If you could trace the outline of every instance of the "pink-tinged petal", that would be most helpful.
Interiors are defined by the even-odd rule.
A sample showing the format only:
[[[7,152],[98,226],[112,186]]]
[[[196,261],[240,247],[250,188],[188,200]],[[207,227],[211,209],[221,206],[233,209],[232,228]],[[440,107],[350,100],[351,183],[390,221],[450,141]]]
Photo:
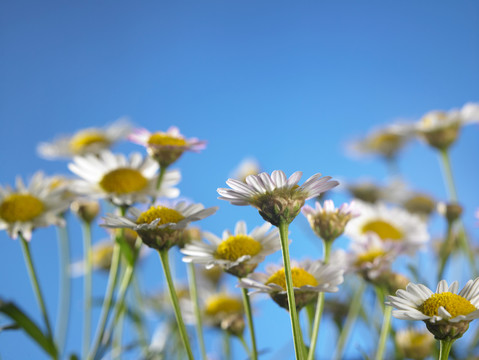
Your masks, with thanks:
[[[287,184],[287,180],[286,176],[283,171],[279,170],[274,170],[276,171],[273,171],[271,176],[272,180],[277,188],[281,188],[285,186]]]
[[[302,176],[302,172],[300,171],[296,171],[291,175],[287,181],[287,187],[291,188],[292,187],[298,183]]]

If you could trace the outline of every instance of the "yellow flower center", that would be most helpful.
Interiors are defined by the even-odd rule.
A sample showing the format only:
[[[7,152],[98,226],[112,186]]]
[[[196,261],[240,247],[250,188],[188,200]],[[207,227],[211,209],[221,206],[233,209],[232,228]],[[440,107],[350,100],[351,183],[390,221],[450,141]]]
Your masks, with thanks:
[[[387,253],[383,250],[379,249],[373,249],[371,250],[363,253],[359,255],[358,256],[355,262],[355,265],[358,266],[366,263],[370,263],[374,261],[377,258],[382,256],[386,254]]]
[[[159,146],[171,146],[182,147],[186,145],[187,145],[186,140],[180,137],[174,137],[166,134],[164,133],[158,132],[153,134],[152,134],[147,141],[148,145]]]
[[[301,268],[293,267],[291,270],[292,275],[293,287],[299,288],[306,285],[315,286],[319,285],[317,281],[312,274]],[[282,268],[269,277],[269,278],[265,284],[269,284],[273,283],[280,286],[286,291],[286,281],[285,272],[284,268]]]
[[[225,294],[212,295],[206,302],[205,313],[210,316],[214,316],[223,313],[231,314],[232,313],[241,313],[243,308],[242,303],[239,299],[231,297]]]
[[[43,213],[45,207],[42,201],[35,197],[31,195],[27,194],[12,194],[7,196],[4,200],[0,205],[0,217],[4,220],[9,223],[30,221]]]
[[[466,315],[478,309],[468,301],[468,300],[456,294],[449,292],[442,292],[444,293],[434,294],[423,303],[419,308],[421,312],[428,316],[438,315],[438,310],[441,306],[445,308],[453,318],[459,315]]]
[[[185,218],[184,216],[176,210],[161,206],[155,206],[157,207],[152,206],[150,209],[140,215],[137,220],[137,224],[141,224],[150,223],[157,219],[160,219],[158,225],[162,225],[168,223],[177,223]]]
[[[111,171],[103,176],[99,184],[103,190],[104,190],[108,193],[124,194],[136,192],[143,190],[148,184],[148,180],[137,170],[128,168],[120,168]]]
[[[100,145],[100,147],[106,148],[110,145],[110,141],[101,132],[88,130],[89,131],[81,131],[74,135],[70,141],[70,147],[73,153],[80,154],[84,152],[86,148],[92,145]]]
[[[363,225],[361,229],[362,234],[366,234],[368,232],[372,232],[376,234],[382,240],[393,240],[397,241],[402,239],[404,235],[398,228],[388,222],[381,220],[372,220]]]
[[[380,133],[370,139],[370,143],[369,144],[370,148],[376,150],[380,150],[386,147],[397,147],[399,144],[401,140],[401,136],[397,134],[389,133]]]
[[[241,234],[229,237],[219,245],[215,253],[215,257],[221,259],[227,260],[234,261],[242,256],[247,255],[254,256],[258,254],[262,249],[261,244],[248,235]]]

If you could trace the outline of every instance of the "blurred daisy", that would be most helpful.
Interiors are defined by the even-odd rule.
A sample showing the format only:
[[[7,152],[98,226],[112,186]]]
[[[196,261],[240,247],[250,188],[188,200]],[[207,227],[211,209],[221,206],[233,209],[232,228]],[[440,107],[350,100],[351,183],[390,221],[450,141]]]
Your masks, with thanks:
[[[268,223],[254,229],[248,235],[245,221],[238,221],[233,235],[228,229],[223,232],[222,239],[207,231],[202,234],[210,243],[195,241],[187,245],[180,251],[188,256],[183,257],[183,261],[206,265],[207,269],[218,265],[227,272],[241,278],[254,271],[258,264],[264,260],[265,256],[277,251],[281,248],[279,237],[279,233],[277,229],[268,232],[272,225]]]
[[[410,254],[421,248],[429,240],[429,236],[426,223],[421,220],[421,218],[406,211],[398,207],[388,207],[381,203],[373,205],[361,202],[356,202],[356,209],[361,215],[349,221],[346,227],[346,234],[356,241],[365,242],[369,240],[371,234],[377,237],[384,242],[393,242],[400,245],[400,251]]]
[[[90,154],[97,154],[104,150],[110,149],[116,142],[125,138],[131,131],[131,126],[129,122],[126,118],[122,118],[104,128],[89,128],[81,130],[70,136],[62,136],[48,143],[46,142],[38,144],[37,151],[40,156],[47,159],[70,158],[74,156]]]
[[[203,319],[208,326],[219,327],[224,320],[234,315],[238,315],[242,318],[244,314],[243,303],[241,297],[236,296],[224,291],[220,292],[210,293],[208,295],[203,297],[202,301],[203,305]]]
[[[335,208],[333,200],[325,200],[323,206],[318,202],[315,203],[315,208],[310,207],[309,205],[305,205],[302,210],[303,215],[306,217],[311,227],[318,237],[326,241],[333,241],[343,233],[346,225],[350,219],[359,215],[354,209],[354,203],[349,204],[345,203],[338,208]]]
[[[469,322],[479,317],[479,277],[474,280],[469,280],[464,288],[458,294],[458,282],[456,281],[449,286],[445,280],[441,280],[438,285],[435,293],[422,284],[417,284],[409,283],[405,290],[398,290],[395,296],[389,296],[386,304],[395,308],[392,313],[395,318],[406,320],[424,320],[429,331],[435,335],[436,339],[443,340],[445,339],[450,340],[460,338],[469,327]]]
[[[118,206],[129,206],[138,202],[148,202],[154,197],[162,196],[173,198],[179,196],[179,189],[172,187],[177,184],[181,177],[179,171],[167,171],[162,180],[160,189],[157,189],[158,169],[158,164],[149,157],[144,158],[138,153],[133,153],[128,160],[123,154],[116,154],[106,151],[96,155],[87,155],[83,157],[75,157],[68,166],[71,171],[83,179],[75,181],[75,190],[78,194],[95,198],[105,198]]]
[[[16,239],[19,233],[27,240],[31,239],[33,229],[53,225],[64,226],[65,222],[62,215],[69,205],[69,201],[62,196],[65,189],[63,186],[54,186],[54,178],[46,177],[41,171],[34,174],[27,187],[19,176],[16,180],[16,187],[4,186],[0,186],[0,230],[6,230],[11,238]]]
[[[423,331],[418,330],[413,328],[408,328],[396,332],[395,337],[395,342],[398,349],[402,356],[415,360],[422,360],[432,355],[433,348],[434,342],[434,338],[429,332]]]
[[[267,221],[276,226],[283,222],[291,223],[298,214],[301,208],[304,204],[305,200],[318,196],[322,193],[338,185],[338,181],[328,181],[332,178],[328,176],[321,178],[321,174],[316,174],[311,177],[302,185],[297,186],[303,172],[297,171],[287,178],[283,171],[276,170],[270,175],[264,172],[257,175],[250,175],[246,178],[245,183],[235,179],[228,179],[226,182],[232,189],[222,188],[216,189],[220,195],[219,199],[226,200],[235,205],[251,205],[259,210],[260,215]]]
[[[343,282],[343,269],[330,264],[325,265],[319,260],[315,261],[305,260],[301,262],[292,261],[291,268],[296,306],[298,310],[317,298],[319,292],[334,292],[338,291],[338,285]],[[266,273],[252,273],[248,277],[240,279],[238,287],[254,289],[250,293],[267,293],[281,307],[288,309],[288,304],[286,288],[286,283],[284,267],[276,265],[270,265],[266,267]]]
[[[172,126],[165,132],[158,132],[152,133],[145,129],[139,129],[132,133],[129,137],[130,140],[146,147],[149,155],[157,161],[161,166],[166,167],[173,163],[182,155],[184,151],[191,151],[198,152],[206,147],[206,141],[202,141],[195,138],[186,139],[180,132],[177,127]]]
[[[160,205],[156,206],[152,206],[145,212],[135,208],[128,208],[128,216],[122,216],[111,214],[107,214],[104,219],[102,226],[110,228],[122,228],[131,229],[138,233],[144,243],[148,246],[158,250],[172,247],[182,241],[183,231],[188,225],[191,222],[200,220],[209,216],[216,212],[217,208],[215,207],[205,209],[202,204],[188,204],[185,202],[179,202],[172,208]]]
[[[246,158],[238,165],[236,169],[233,170],[232,175],[231,177],[241,181],[245,182],[246,177],[250,175],[257,175],[261,170],[260,166],[257,160],[253,158]]]

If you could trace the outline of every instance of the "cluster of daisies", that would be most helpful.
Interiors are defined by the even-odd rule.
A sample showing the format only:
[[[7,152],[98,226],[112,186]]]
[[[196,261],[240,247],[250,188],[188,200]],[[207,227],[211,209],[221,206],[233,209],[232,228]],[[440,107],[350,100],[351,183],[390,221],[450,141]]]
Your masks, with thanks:
[[[218,188],[219,199],[234,205],[254,207],[264,222],[250,231],[245,221],[237,221],[233,231],[226,229],[220,236],[190,225],[215,214],[219,207],[205,208],[202,204],[179,200],[180,171],[171,168],[186,151],[200,152],[207,142],[183,136],[177,127],[153,133],[144,129],[134,130],[126,119],[121,120],[105,128],[89,128],[38,146],[39,154],[48,159],[69,158],[68,168],[76,177],[50,176],[37,172],[27,184],[19,177],[14,187],[0,185],[0,228],[24,244],[26,261],[33,270],[32,283],[38,285],[28,248],[35,229],[51,225],[65,226],[65,214],[70,209],[86,224],[91,225],[100,215],[99,200],[105,201],[111,210],[100,219],[100,225],[110,231],[112,241],[96,242],[92,248],[86,248],[85,260],[72,265],[71,271],[88,275],[95,268],[107,270],[112,286],[107,287],[95,338],[91,342],[88,329],[84,332],[83,358],[96,359],[104,355],[124,313],[127,292],[144,246],[158,252],[168,288],[168,305],[158,311],[171,314],[174,324],[156,335],[153,342],[142,345],[142,357],[152,353],[175,354],[193,360],[194,353],[185,323],[195,325],[202,360],[207,358],[201,324],[220,329],[239,338],[250,358],[257,359],[261,353],[261,342],[256,340],[250,298],[258,293],[266,294],[290,315],[296,359],[314,359],[322,311],[339,310],[339,334],[335,358],[342,358],[351,327],[342,325],[357,319],[363,289],[348,297],[339,291],[346,279],[354,279],[375,289],[383,310],[384,322],[376,343],[376,359],[387,358],[387,340],[390,336],[390,316],[407,320],[423,320],[429,333],[414,328],[395,332],[395,344],[401,356],[424,359],[432,354],[432,337],[440,341],[440,360],[448,357],[453,342],[462,337],[471,321],[479,317],[479,278],[469,281],[460,292],[457,280],[449,286],[442,276],[452,253],[470,247],[460,221],[462,210],[452,189],[451,202],[439,206],[430,195],[407,189],[402,182],[380,187],[372,183],[350,184],[342,187],[350,192],[354,200],[336,207],[332,200],[323,200],[339,183],[328,176],[315,174],[301,184],[302,172],[296,171],[288,177],[283,171],[262,172],[256,160],[245,160],[226,182],[228,188]],[[464,125],[479,121],[479,105],[470,103],[459,110],[430,112],[415,124],[395,124],[374,132],[364,140],[355,142],[351,149],[357,153],[376,153],[392,164],[402,147],[414,136],[418,136],[447,159],[447,152]],[[434,293],[426,285],[411,283],[397,264],[408,262],[419,273],[416,254],[432,248],[428,228],[429,217],[437,209],[445,218],[448,231],[444,241],[434,243],[438,266],[438,285]],[[323,243],[323,255],[291,260],[288,249],[297,245],[289,237],[289,226],[302,213],[314,234]],[[183,291],[172,277],[169,263],[170,249],[177,247],[190,272],[189,286]],[[143,146],[146,154],[136,152],[127,156],[112,152],[112,146],[125,138]],[[53,339],[41,292],[36,290],[53,350],[49,350],[52,358],[61,357],[64,345]],[[222,274],[232,275],[243,296],[238,296],[221,285]],[[310,318],[309,342],[304,338],[299,313],[305,307]],[[277,252],[282,254],[282,263],[264,264],[266,257]],[[175,332],[181,351],[160,333],[166,331]],[[344,236],[350,240],[346,248],[337,246],[336,239]],[[325,293],[339,292],[340,296],[332,297],[335,307],[325,299]],[[90,299],[85,298],[86,317],[91,318]],[[250,334],[249,346],[243,335],[246,328]],[[152,301],[153,306],[165,303],[165,299]],[[347,317],[341,303],[346,303]]]

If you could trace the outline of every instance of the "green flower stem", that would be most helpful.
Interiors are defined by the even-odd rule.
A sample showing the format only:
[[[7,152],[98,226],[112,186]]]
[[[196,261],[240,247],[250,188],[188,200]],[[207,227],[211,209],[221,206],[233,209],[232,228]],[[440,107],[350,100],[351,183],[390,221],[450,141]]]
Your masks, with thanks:
[[[447,263],[450,253],[451,255],[451,250],[453,247],[454,235],[452,230],[453,228],[452,223],[448,220],[446,236],[442,244],[439,252],[440,262],[438,272],[438,283],[442,278],[443,280],[443,275],[446,263]]]
[[[40,287],[38,279],[33,263],[29,246],[29,244],[24,237],[22,233],[19,233],[19,236],[28,272],[35,295],[43,317],[45,325],[47,329],[47,337],[53,342],[52,328],[51,327],[47,311],[42,293]]]
[[[122,345],[123,329],[125,314],[121,309],[116,323],[112,348],[112,357],[116,360],[121,360],[122,350]]]
[[[117,275],[119,267],[120,257],[121,253],[120,250],[120,246],[117,241],[114,245],[108,281],[106,292],[102,307],[100,319],[98,324],[93,347],[89,354],[87,359],[90,360],[95,358],[99,349],[106,326],[107,321],[110,310],[112,306],[113,300],[113,296],[114,290],[116,286],[118,276]]]
[[[246,352],[248,356],[248,359],[253,357],[252,356],[250,350],[245,340],[243,335],[239,335],[238,337]]]
[[[279,228],[282,250],[283,259],[286,283],[286,288],[290,315],[292,328],[294,345],[296,358],[298,360],[304,359],[303,351],[304,347],[298,315],[295,302],[295,298],[292,277],[290,261],[289,250],[288,232],[289,224],[285,222],[281,222],[278,227]]]
[[[252,350],[251,355],[251,359],[253,360],[257,360],[258,358],[256,340],[253,322],[252,312],[250,300],[249,295],[246,288],[242,288],[242,296],[249,328],[250,332]]]
[[[440,340],[440,350],[438,358],[438,360],[446,360],[449,358],[449,354],[453,344],[455,340]]]
[[[197,287],[196,272],[194,263],[188,263],[188,272],[189,286],[191,295],[191,299],[193,303],[196,320],[196,330],[198,338],[199,348],[200,346],[201,359],[207,360],[207,357],[205,345],[202,328],[202,320],[200,308],[199,304],[199,300]]]
[[[386,344],[390,330],[391,322],[392,307],[388,305],[386,305],[384,311],[384,315],[383,322],[381,330],[379,342],[376,353],[375,360],[380,360],[384,358],[384,356],[386,348]]]
[[[324,292],[320,292],[318,295],[315,315],[313,328],[308,356],[308,360],[313,360],[318,338],[319,330],[322,314],[324,307],[325,296]],[[324,257],[324,264],[329,264],[330,255],[331,251],[332,241],[323,241]]]
[[[142,311],[145,308],[138,277],[134,275],[133,280],[134,300],[137,305],[138,317],[138,321],[134,322],[137,329],[139,341],[141,347],[143,351],[147,351],[149,345],[147,339],[144,320]]]
[[[83,222],[82,226],[83,230],[84,254],[85,263],[84,286],[84,313],[83,334],[82,351],[85,358],[87,355],[89,350],[91,338],[91,320],[92,312],[91,314],[92,300],[92,273],[93,261],[92,242],[91,223]]]
[[[189,341],[187,332],[182,317],[178,299],[174,285],[170,270],[168,254],[168,249],[163,249],[158,251],[160,256],[161,261],[167,282],[169,292],[172,303],[174,309],[175,315],[182,340],[188,356],[190,360],[194,359]]]
[[[352,298],[352,303],[347,313],[345,323],[342,329],[337,343],[335,355],[334,360],[340,360],[342,357],[343,351],[348,339],[349,335],[356,320],[359,314],[361,308],[362,302],[361,302],[366,286],[365,282],[361,281],[360,285],[355,292]]]
[[[232,357],[231,352],[231,338],[230,334],[226,331],[223,331],[224,350],[225,359],[227,360],[231,360]]]
[[[168,168],[164,166],[160,166],[159,174],[157,179],[156,188],[158,191],[161,187],[161,184],[165,174],[166,174],[167,169]],[[152,199],[151,204],[154,204],[156,201],[156,196],[153,196]]]
[[[305,309],[307,314],[308,324],[308,334],[310,338],[312,338],[314,322],[315,314],[316,310],[314,309],[316,308],[314,303],[310,303],[306,305]]]
[[[55,330],[55,338],[57,345],[59,354],[61,355],[65,346],[65,344],[68,332],[68,325],[70,317],[71,303],[71,283],[70,268],[70,247],[68,230],[66,226],[57,228],[58,238],[58,242],[60,257],[60,284],[59,305]]]

